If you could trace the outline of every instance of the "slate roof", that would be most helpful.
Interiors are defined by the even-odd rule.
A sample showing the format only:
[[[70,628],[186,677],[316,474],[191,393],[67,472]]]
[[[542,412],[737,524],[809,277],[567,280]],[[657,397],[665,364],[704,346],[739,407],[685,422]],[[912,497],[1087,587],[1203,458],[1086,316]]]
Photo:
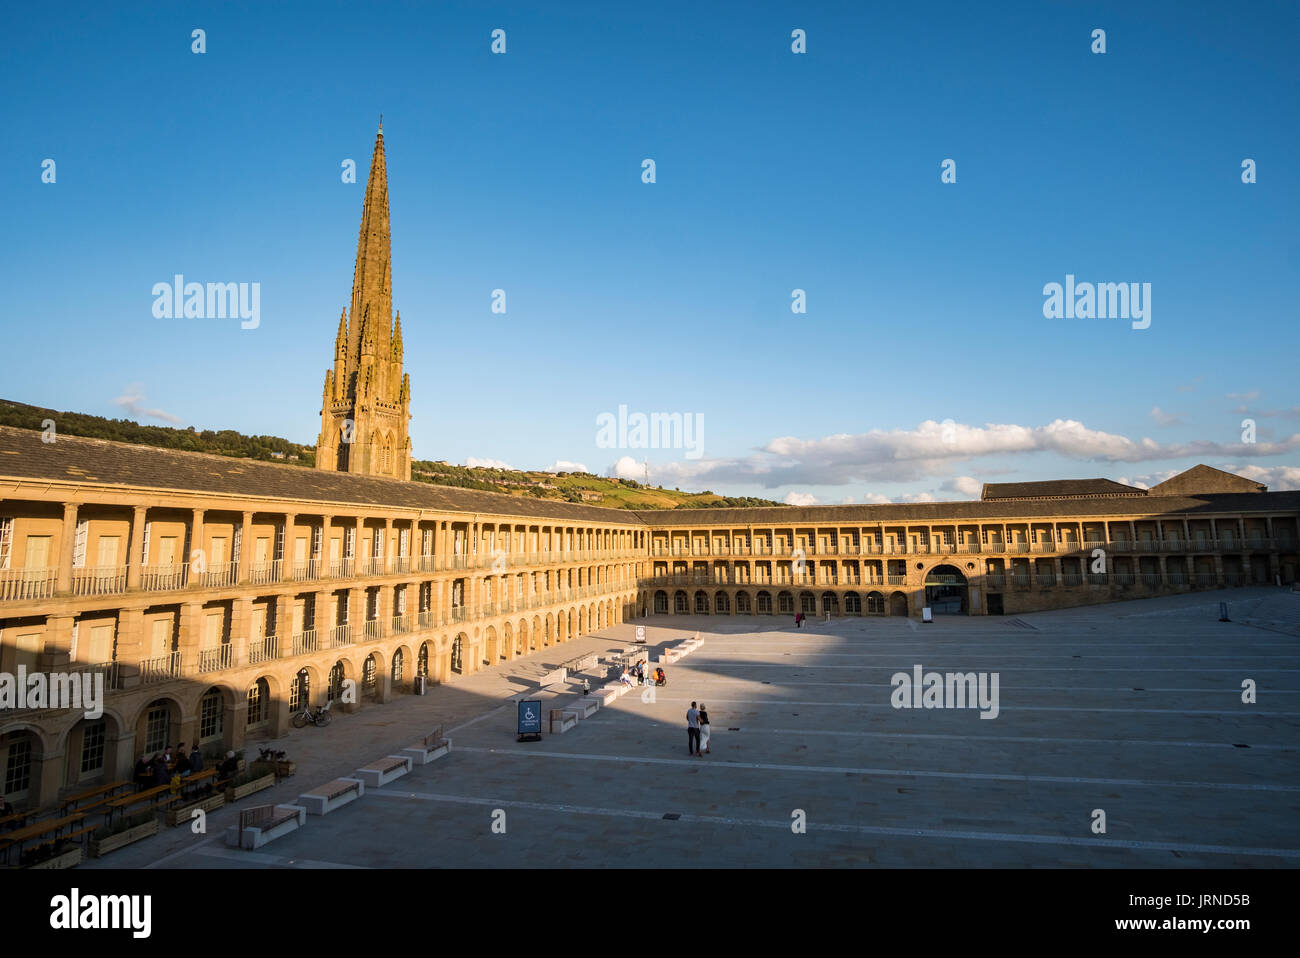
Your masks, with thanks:
[[[1072,479],[1007,483],[984,483],[981,499],[986,500],[1029,499],[1123,495],[1128,496],[1143,496],[1147,494],[1146,490],[1102,478],[1087,479]]]
[[[638,524],[642,520],[632,511],[402,480],[322,471],[308,467],[62,435],[52,443],[43,443],[39,432],[0,426],[0,476],[34,480],[78,481],[111,487],[124,486],[299,500],[555,519]]]

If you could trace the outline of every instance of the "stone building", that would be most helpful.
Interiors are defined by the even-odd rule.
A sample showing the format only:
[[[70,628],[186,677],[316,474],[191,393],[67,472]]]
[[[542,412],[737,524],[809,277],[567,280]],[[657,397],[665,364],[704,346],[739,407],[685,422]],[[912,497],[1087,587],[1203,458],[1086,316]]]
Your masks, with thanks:
[[[400,320],[392,324],[387,191],[381,131],[367,185],[350,312],[341,317],[332,370],[326,374],[317,470],[65,436],[47,444],[37,432],[0,426],[0,676],[34,672],[102,676],[107,692],[103,717],[91,719],[72,709],[0,708],[0,793],[17,806],[47,807],[68,791],[129,777],[135,758],[181,742],[198,742],[213,753],[284,733],[295,710],[341,699],[346,683],[356,683],[359,709],[411,690],[416,678],[440,684],[643,614],[915,616],[923,609],[970,614],[1011,613],[1191,590],[1296,581],[1300,492],[1269,493],[1256,483],[1200,465],[1147,491],[1100,479],[987,485],[979,501],[894,505],[711,509],[645,513],[410,482],[409,381],[403,372]]]

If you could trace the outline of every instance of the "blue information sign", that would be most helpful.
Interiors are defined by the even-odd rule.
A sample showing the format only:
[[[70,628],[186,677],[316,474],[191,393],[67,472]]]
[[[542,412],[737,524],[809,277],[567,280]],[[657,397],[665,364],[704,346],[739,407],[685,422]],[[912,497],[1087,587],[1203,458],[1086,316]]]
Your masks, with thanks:
[[[519,702],[518,723],[518,735],[541,735],[542,703],[536,700],[525,700]]]

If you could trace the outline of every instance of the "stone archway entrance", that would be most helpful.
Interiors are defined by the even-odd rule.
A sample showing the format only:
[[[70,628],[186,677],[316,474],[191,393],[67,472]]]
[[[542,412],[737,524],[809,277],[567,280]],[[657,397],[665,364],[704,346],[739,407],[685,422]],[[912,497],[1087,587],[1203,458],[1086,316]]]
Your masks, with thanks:
[[[956,566],[946,564],[933,567],[927,574],[925,580],[925,605],[929,606],[934,614],[969,614],[969,591],[966,577]]]

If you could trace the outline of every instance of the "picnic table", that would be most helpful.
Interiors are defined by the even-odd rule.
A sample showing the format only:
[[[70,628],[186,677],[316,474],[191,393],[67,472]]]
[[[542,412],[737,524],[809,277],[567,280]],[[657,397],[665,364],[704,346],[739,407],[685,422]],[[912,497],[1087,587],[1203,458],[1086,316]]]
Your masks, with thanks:
[[[41,844],[57,842],[59,837],[58,833],[64,828],[80,821],[86,817],[86,812],[76,812],[70,815],[55,819],[46,819],[20,829],[0,835],[0,848],[3,852],[4,859],[7,865],[13,847],[19,847],[21,857],[23,844],[34,839],[42,839]],[[70,838],[87,833],[93,829],[83,829],[65,837]],[[52,832],[54,836],[45,839]]]

